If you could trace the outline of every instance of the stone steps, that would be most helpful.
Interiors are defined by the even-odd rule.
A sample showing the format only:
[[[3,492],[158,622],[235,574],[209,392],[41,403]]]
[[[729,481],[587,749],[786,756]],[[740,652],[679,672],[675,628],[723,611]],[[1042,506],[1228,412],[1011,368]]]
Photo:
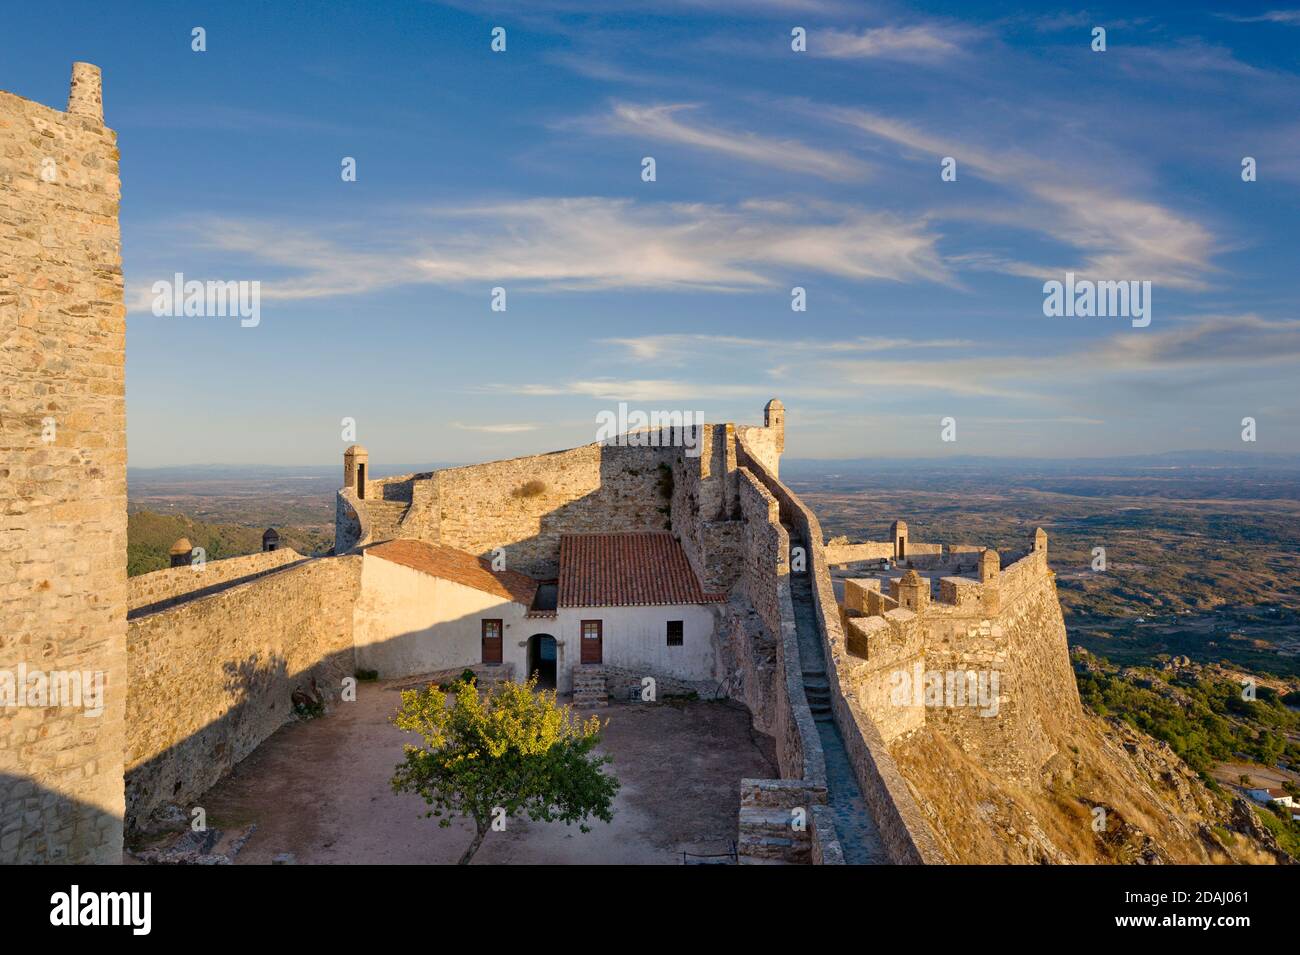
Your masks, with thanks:
[[[807,862],[811,852],[810,838],[807,832],[797,833],[791,828],[791,813],[787,810],[742,806],[739,815],[737,851],[742,864],[759,864]]]
[[[573,669],[573,706],[599,706],[608,704],[607,681],[605,671],[597,666],[581,665]]]
[[[856,775],[830,707],[831,689],[828,681],[821,631],[814,604],[811,563],[807,573],[790,575],[791,596],[799,639],[800,659],[805,694],[822,743],[826,765],[828,789],[828,802],[834,821],[835,834],[848,864],[869,864],[889,861],[883,841],[858,786]],[[798,533],[788,528],[791,546],[804,546]]]

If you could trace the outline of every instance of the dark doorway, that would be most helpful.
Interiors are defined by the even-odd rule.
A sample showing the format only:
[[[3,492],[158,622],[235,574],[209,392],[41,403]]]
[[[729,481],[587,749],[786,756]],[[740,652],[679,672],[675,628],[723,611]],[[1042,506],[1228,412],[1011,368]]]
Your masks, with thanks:
[[[528,672],[530,676],[535,674],[538,679],[538,689],[554,689],[556,685],[557,661],[557,648],[555,639],[550,634],[536,634],[529,638],[528,647]]]
[[[359,499],[365,499],[366,471],[366,464],[361,463],[357,465],[357,483],[356,492]]]

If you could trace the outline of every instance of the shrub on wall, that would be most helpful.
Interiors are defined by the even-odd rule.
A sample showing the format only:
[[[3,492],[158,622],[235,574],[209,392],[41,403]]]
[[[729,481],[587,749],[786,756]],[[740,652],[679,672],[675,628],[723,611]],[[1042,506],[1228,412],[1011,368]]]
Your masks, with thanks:
[[[539,480],[534,479],[527,482],[517,488],[512,492],[512,496],[519,498],[530,498],[537,497],[545,493],[547,487],[545,483]]]

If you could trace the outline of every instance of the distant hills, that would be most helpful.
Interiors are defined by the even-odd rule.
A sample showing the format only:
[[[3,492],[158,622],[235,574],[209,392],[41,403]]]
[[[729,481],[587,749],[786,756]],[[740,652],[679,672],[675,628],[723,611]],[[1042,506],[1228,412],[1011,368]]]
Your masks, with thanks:
[[[259,552],[262,546],[262,535],[265,529],[222,523],[207,523],[194,520],[182,514],[168,515],[143,510],[130,513],[128,517],[128,577],[165,568],[170,565],[169,551],[175,542],[184,536],[196,547],[204,548],[207,559],[213,560]],[[293,527],[277,527],[283,544],[307,555],[327,544],[318,532],[311,532]]]
[[[869,458],[837,459],[783,458],[782,465],[783,473],[812,477],[832,472],[841,474],[909,469],[965,469],[1050,472],[1079,474],[1096,472],[1121,473],[1128,471],[1181,468],[1202,469],[1239,469],[1300,470],[1300,454],[1255,451],[1186,450],[1133,455],[1068,458],[1055,458],[959,455],[918,458]]]

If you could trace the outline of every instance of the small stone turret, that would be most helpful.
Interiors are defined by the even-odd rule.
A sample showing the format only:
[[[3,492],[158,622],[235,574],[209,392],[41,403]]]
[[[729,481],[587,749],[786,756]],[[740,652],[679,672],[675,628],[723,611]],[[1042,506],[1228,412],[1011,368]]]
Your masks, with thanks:
[[[264,533],[262,537],[262,552],[270,552],[278,550],[281,545],[280,536],[274,528],[268,528]]]
[[[911,569],[902,577],[897,586],[897,599],[899,606],[917,613],[922,613],[929,604],[930,592],[929,581],[921,577],[917,570]]]
[[[1035,530],[1034,536],[1033,551],[1039,551],[1046,552],[1047,548],[1048,537],[1045,531],[1040,527]]]
[[[900,561],[906,559],[906,542],[908,531],[906,522],[898,520],[892,523],[890,529],[890,536],[894,549],[894,557],[895,561]]]
[[[982,592],[982,602],[985,613],[994,614],[1000,610],[1000,591],[999,586],[1000,568],[1000,556],[996,550],[989,548],[981,552],[979,562],[979,577],[984,586]]]
[[[368,451],[359,444],[354,444],[346,449],[344,453],[344,487],[353,489],[359,499],[366,499],[366,483],[368,479]]]
[[[193,546],[187,538],[182,537],[175,542],[170,549],[169,554],[171,567],[176,567],[189,566],[192,558]]]
[[[1000,556],[997,551],[987,547],[980,555],[979,566],[979,579],[986,584],[996,584],[1000,573]]]
[[[102,98],[102,78],[100,68],[89,63],[75,62],[73,65],[67,113],[91,118],[102,126],[104,120]]]
[[[765,405],[764,414],[764,426],[776,431],[775,448],[778,454],[784,453],[785,407],[779,399],[773,398]]]

